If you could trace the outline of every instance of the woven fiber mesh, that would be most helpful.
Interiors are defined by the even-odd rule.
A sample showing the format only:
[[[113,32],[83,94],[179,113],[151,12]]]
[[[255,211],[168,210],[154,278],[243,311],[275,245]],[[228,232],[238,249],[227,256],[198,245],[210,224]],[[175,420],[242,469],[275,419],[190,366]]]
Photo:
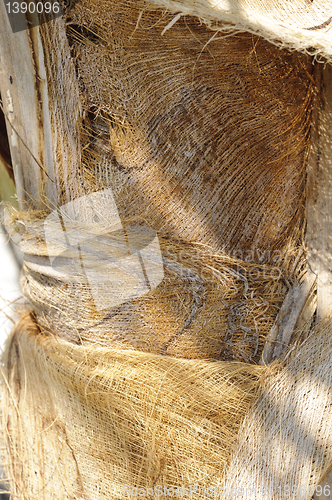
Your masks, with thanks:
[[[273,265],[252,263],[233,258],[224,253],[215,253],[198,245],[160,238],[159,242],[163,258],[164,278],[157,288],[140,297],[108,310],[98,310],[91,294],[90,286],[70,260],[67,269],[68,275],[56,275],[49,263],[50,248],[42,238],[44,224],[38,218],[32,221],[27,213],[15,219],[23,234],[21,247],[26,255],[21,283],[41,327],[48,332],[79,344],[116,345],[176,357],[251,361],[258,361],[267,335],[288,289],[289,284],[295,282],[303,273],[303,252],[300,247],[296,254],[292,253]],[[102,291],[104,303],[113,290],[103,287]],[[82,223],[79,230],[86,230]],[[130,280],[126,286],[132,287]]]
[[[11,395],[4,405],[9,436],[16,436],[10,446],[12,474],[17,480],[13,490],[14,498],[62,499],[85,498],[123,499],[123,486],[152,487],[159,485],[181,485],[199,481],[208,485],[212,480],[223,487],[225,468],[229,462],[231,446],[224,447],[225,442],[234,443],[238,429],[253,397],[263,367],[233,363],[210,363],[206,361],[178,360],[174,358],[109,348],[82,348],[38,334],[34,323],[26,317],[11,339],[6,362],[11,388]]]
[[[284,498],[277,488],[283,480],[307,488],[295,498],[309,498],[308,487],[316,485],[330,464],[330,424],[322,424],[329,407],[330,381],[324,389],[321,375],[331,369],[328,346],[304,379],[305,366],[321,344],[328,345],[328,328],[318,328],[303,345],[293,344],[293,356],[263,367],[258,365],[264,344],[289,289],[305,276],[305,169],[310,143],[309,135],[315,83],[311,56],[279,48],[291,41],[276,40],[268,25],[264,33],[258,28],[267,11],[256,3],[250,15],[257,18],[257,26],[240,21],[253,3],[238,3],[238,22],[223,15],[222,3],[84,0],[74,5],[66,18],[40,27],[50,94],[52,137],[56,168],[57,202],[31,197],[29,211],[11,213],[11,229],[22,234],[21,246],[25,256],[21,282],[30,312],[23,317],[10,337],[3,359],[4,396],[3,433],[9,456],[8,470],[14,499],[123,499],[124,488],[186,487],[219,488],[214,498],[234,498],[231,489],[238,484],[256,487],[262,483],[272,489],[271,498]],[[102,284],[110,277],[96,265],[102,293],[94,300],[92,286],[77,266],[72,244],[59,256],[64,232],[82,237],[93,227],[98,237],[89,249],[90,262],[101,264],[111,247],[106,214],[98,212],[97,194],[110,191],[127,241],[134,227],[137,235],[148,227],[157,237],[164,274],[158,285],[115,306],[107,307],[112,290]],[[285,417],[287,441],[305,463],[298,474],[279,437],[279,422]],[[275,472],[272,454],[261,455],[272,442],[276,463],[289,460],[280,477]],[[65,98],[51,86],[56,78],[63,82]],[[319,30],[309,30],[306,44],[292,47],[309,51],[312,34]],[[80,206],[85,215],[76,219],[67,207]],[[111,243],[118,251],[122,232],[117,232]],[[122,276],[122,291],[128,292],[132,283]],[[308,405],[301,400],[294,402],[296,394],[308,394]],[[62,229],[47,233],[47,220],[54,229],[58,220]],[[314,22],[321,22],[324,12],[316,8]],[[95,213],[84,200],[94,200]],[[311,404],[316,398],[319,403],[315,414]],[[317,44],[316,54],[321,53],[323,45]],[[328,37],[328,24],[321,30]],[[271,24],[278,16],[272,10]],[[210,496],[202,490],[201,499]]]
[[[228,470],[227,481],[227,490],[231,491],[235,486],[238,490],[250,486],[255,492],[254,499],[271,498],[276,499],[291,498],[300,499],[311,498],[317,485],[331,467],[331,422],[330,413],[332,380],[331,379],[331,323],[327,322],[315,328],[309,338],[297,349],[292,352],[292,360],[287,359],[282,370],[277,374],[268,375],[260,385],[260,394],[248,413],[233,451],[232,462]],[[317,490],[315,498],[321,495],[328,497],[329,493]],[[240,499],[242,494],[237,493],[234,498]]]
[[[274,44],[309,53],[325,59],[331,59],[332,23],[332,9],[330,3],[323,0],[294,0],[290,1],[276,0],[151,0],[149,3],[162,7],[176,14],[172,19],[176,20],[180,15],[191,15],[196,16],[208,24],[212,29],[223,30],[218,23],[219,21],[230,23],[241,29],[262,35]]]
[[[68,33],[79,76],[82,99],[87,110],[85,124],[90,141],[93,132],[94,144],[83,151],[84,183],[87,191],[112,185],[120,215],[123,220],[140,217],[160,234],[209,245],[215,250],[239,251],[275,249],[286,245],[289,237],[295,238],[294,223],[300,224],[305,171],[304,166],[313,88],[311,59],[281,50],[248,33],[229,37],[211,31],[194,18],[182,18],[161,37],[162,29],[174,18],[168,13],[145,11],[145,2],[107,3],[107,10],[100,1],[86,3],[82,2],[72,12]]]
[[[280,50],[250,33],[216,37],[194,17],[182,18],[161,37],[162,30],[172,19],[172,14],[148,10],[145,2],[108,2],[106,10],[100,2],[80,2],[70,12],[67,34],[78,77],[81,112],[80,121],[81,160],[72,170],[57,157],[59,205],[110,187],[124,228],[131,224],[151,227],[158,234],[165,274],[163,282],[148,294],[101,315],[96,309],[88,288],[80,282],[55,278],[49,268],[50,248],[43,247],[45,214],[18,216],[23,237],[22,247],[27,256],[21,283],[42,327],[74,342],[107,345],[111,342],[156,353],[191,358],[258,361],[267,335],[289,287],[303,273],[304,187],[311,105],[314,91],[311,60],[304,56]],[[50,59],[51,28],[45,26],[43,35]],[[57,110],[61,104],[59,100],[53,106]]]
[[[177,490],[176,497],[189,498],[190,484],[199,498],[243,498],[245,490],[248,497],[282,499],[288,496],[286,486],[292,485],[292,498],[307,499],[331,464],[331,444],[332,434],[330,414],[331,361],[330,326],[318,329],[305,343],[294,351],[292,360],[264,367],[242,363],[179,359],[123,349],[79,346],[41,335],[32,319],[24,316],[10,338],[4,362],[10,388],[5,394],[3,418],[5,422],[7,447],[10,452],[10,470],[13,498],[63,499],[88,498],[114,499],[143,497],[168,499]]]

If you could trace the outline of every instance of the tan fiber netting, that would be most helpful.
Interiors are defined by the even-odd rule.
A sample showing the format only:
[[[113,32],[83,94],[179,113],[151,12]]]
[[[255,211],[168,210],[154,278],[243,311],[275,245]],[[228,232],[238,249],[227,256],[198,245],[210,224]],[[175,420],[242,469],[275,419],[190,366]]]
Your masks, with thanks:
[[[332,438],[331,401],[332,375],[331,364],[332,360],[331,323],[326,322],[313,330],[312,334],[299,348],[292,352],[292,360],[286,362],[278,374],[272,373],[260,385],[260,395],[248,413],[239,435],[227,476],[227,489],[242,488],[250,486],[256,491],[254,498],[258,500],[268,497],[274,500],[288,498],[301,499],[310,498],[319,482],[331,467],[332,451]],[[328,498],[330,494],[318,489],[315,498]],[[238,491],[234,498],[238,499],[242,498]]]
[[[114,499],[144,497],[170,498],[172,491],[179,491],[176,497],[189,498],[190,484],[198,498],[243,498],[246,490],[248,498],[308,499],[331,462],[332,423],[330,418],[332,359],[330,326],[317,330],[296,352],[290,362],[262,367],[247,364],[178,359],[135,351],[126,351],[113,347],[87,347],[77,346],[40,334],[31,318],[25,317],[17,326],[10,339],[4,360],[9,386],[4,402],[4,416],[7,446],[10,451],[13,499]],[[287,485],[293,488],[291,495],[287,493]],[[246,422],[238,435],[244,417]]]
[[[11,215],[12,230],[22,234],[21,247],[25,254],[21,283],[31,314],[24,315],[9,340],[3,359],[4,391],[3,437],[9,454],[9,472],[14,499],[122,499],[123,488],[186,487],[193,483],[203,488],[265,485],[272,489],[271,498],[284,498],[279,481],[306,487],[295,498],[310,498],[309,486],[316,486],[331,462],[330,449],[331,431],[327,418],[331,389],[329,377],[330,365],[329,328],[316,330],[303,345],[293,344],[293,357],[269,367],[257,366],[264,344],[288,291],[305,277],[305,174],[315,82],[311,57],[281,49],[243,28],[261,31],[249,23],[225,24],[226,18],[217,16],[218,4],[197,1],[191,11],[187,2],[81,1],[72,8],[65,23],[63,18],[40,28],[48,78],[58,201],[36,200],[31,193],[30,210]],[[55,231],[48,243],[47,218],[61,216],[62,226],[82,235],[93,227],[99,239],[89,250],[89,259],[100,264],[117,240],[105,228],[106,215],[82,205],[91,218],[62,216],[64,206],[110,190],[127,238],[133,228],[150,228],[157,236],[164,276],[152,290],[102,311],[97,300],[108,304],[111,291],[102,283],[113,278],[97,268],[102,292],[96,301],[89,281],[78,269],[72,246],[59,256],[63,233]],[[69,90],[62,94],[51,90],[56,78]],[[281,477],[274,472],[284,457],[287,461]],[[287,453],[296,453],[301,463],[296,465]],[[310,49],[311,30],[305,45],[292,48]],[[244,14],[248,5],[238,3],[238,13]],[[314,22],[320,22],[322,15],[317,7]],[[281,420],[285,420],[285,436],[280,435]],[[265,450],[273,442],[274,457]],[[315,364],[309,367],[311,348]],[[317,402],[317,412],[312,412],[313,400]],[[122,288],[131,288],[123,278]]]
[[[25,498],[24,493],[37,500],[85,498],[121,499],[124,485],[144,487],[188,485],[194,483],[224,485],[225,468],[230,460],[230,451],[238,430],[252,400],[263,367],[242,364],[184,360],[114,348],[79,347],[38,334],[35,325],[26,317],[11,338],[6,362],[12,394],[5,402],[7,429],[13,440],[10,448],[12,473],[16,480],[13,498]]]
[[[107,10],[100,1],[81,3],[72,11],[68,32],[80,82],[82,100],[86,109],[84,124],[90,146],[84,150],[82,171],[85,192],[111,185],[122,220],[139,217],[160,234],[211,246],[213,250],[226,250],[245,260],[258,261],[265,250],[283,249],[290,239],[297,240],[303,215],[303,196],[306,152],[313,88],[311,59],[297,54],[281,51],[263,40],[248,33],[229,36],[212,32],[193,17],[183,17],[161,37],[161,32],[174,16],[168,13],[148,11],[146,2],[107,2]],[[68,175],[64,172],[60,177],[62,191],[68,199]]]
[[[330,60],[332,55],[332,7],[330,2],[325,0],[206,0],[150,0],[150,3],[167,9],[175,14],[174,23],[180,15],[191,15],[196,16],[203,20],[213,29],[222,29],[216,22],[221,21],[233,24],[239,29],[243,29],[263,35],[267,39],[280,46],[286,46],[290,48],[322,56]]]
[[[161,31],[172,20],[172,14],[152,10],[146,2],[106,2],[78,3],[70,13],[67,31],[78,77],[80,101],[83,110],[80,127],[81,163],[73,162],[72,171],[59,157],[57,181],[60,205],[88,194],[111,188],[122,224],[150,227],[157,233],[163,259],[165,278],[155,290],[101,315],[92,302],[88,287],[76,280],[57,278],[51,272],[48,258],[51,250],[44,245],[44,220],[48,213],[18,216],[23,249],[26,254],[22,284],[42,327],[72,341],[104,345],[111,343],[179,357],[258,361],[267,335],[290,285],[300,278],[303,268],[305,160],[307,156],[311,106],[314,89],[311,60],[304,56],[280,50],[250,33],[211,38],[211,31],[194,17],[183,17],[161,37]],[[45,27],[43,36],[50,58],[51,28]],[[61,103],[59,96],[51,94],[57,114]]]
[[[18,224],[23,234],[21,247],[25,254],[21,283],[41,326],[48,332],[76,343],[104,346],[115,344],[124,348],[137,348],[144,351],[179,357],[247,361],[258,361],[267,335],[271,328],[289,285],[303,274],[303,254],[300,248],[275,264],[256,264],[233,258],[224,253],[218,253],[201,246],[170,239],[158,238],[163,258],[164,278],[157,288],[138,298],[105,310],[98,310],[88,283],[68,258],[67,275],[55,273],[47,256],[50,251],[42,237],[44,225],[42,221],[30,219],[22,213]],[[112,288],[100,287],[103,303],[108,304]],[[121,289],[132,286],[130,281],[126,284],[123,277]],[[106,279],[107,270],[102,268],[101,282]],[[80,232],[87,228],[81,223]],[[105,253],[111,248],[105,244]]]

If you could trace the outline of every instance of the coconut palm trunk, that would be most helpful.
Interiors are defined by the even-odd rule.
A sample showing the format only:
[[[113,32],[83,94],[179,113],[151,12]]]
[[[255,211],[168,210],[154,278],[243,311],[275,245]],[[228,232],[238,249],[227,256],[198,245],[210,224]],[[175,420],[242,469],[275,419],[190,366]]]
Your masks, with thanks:
[[[24,257],[21,282],[27,305],[8,341],[2,360],[2,446],[13,499],[112,499],[196,494],[204,498],[242,498],[245,492],[256,498],[331,498],[328,472],[332,463],[330,410],[332,390],[330,333],[332,294],[331,265],[331,147],[332,91],[331,12],[324,2],[265,3],[252,0],[207,1],[129,0],[82,0],[63,6],[49,19],[35,9],[46,9],[46,3],[28,2],[28,13],[7,16],[12,3],[0,3],[0,165],[14,179],[19,207],[8,206],[5,219],[9,233],[20,235]]]

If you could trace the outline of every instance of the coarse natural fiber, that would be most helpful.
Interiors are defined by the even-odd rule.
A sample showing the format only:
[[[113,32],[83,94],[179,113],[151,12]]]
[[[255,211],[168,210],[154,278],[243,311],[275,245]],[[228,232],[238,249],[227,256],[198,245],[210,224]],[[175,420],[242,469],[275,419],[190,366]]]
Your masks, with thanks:
[[[332,374],[331,325],[317,329],[304,344],[295,349],[292,360],[263,367],[242,363],[179,359],[113,347],[79,346],[41,334],[32,318],[24,317],[9,338],[4,363],[8,388],[5,392],[3,422],[10,459],[13,499],[122,499],[128,489],[141,488],[141,495],[152,499],[155,494],[143,494],[149,488],[189,488],[190,484],[201,488],[200,498],[243,498],[243,494],[235,492],[251,488],[251,498],[285,499],[285,484],[299,489],[291,498],[307,499],[331,463],[332,426],[330,416]],[[163,494],[159,498],[169,498]]]
[[[121,499],[124,487],[137,488],[201,486],[227,488],[214,498],[237,498],[230,490],[236,486],[254,487],[258,499],[262,485],[270,489],[270,499],[285,498],[279,484],[305,487],[294,498],[310,498],[308,486],[316,486],[331,464],[331,430],[328,417],[331,397],[329,326],[319,327],[304,341],[311,324],[292,337],[291,355],[268,366],[257,366],[264,344],[289,289],[305,278],[305,169],[310,143],[311,112],[315,90],[312,55],[330,57],[329,28],[319,3],[303,8],[303,24],[289,26],[290,11],[260,2],[215,2],[125,1],[83,0],[75,4],[66,18],[40,27],[50,93],[52,136],[56,169],[57,202],[31,197],[31,210],[11,214],[11,227],[22,235],[21,247],[25,255],[21,281],[29,310],[14,329],[3,357],[4,405],[2,430],[9,456],[8,470],[14,499]],[[157,235],[164,275],[157,287],[102,312],[93,299],[91,287],[75,264],[72,245],[59,257],[63,234],[54,230],[51,243],[47,239],[46,222],[53,215],[76,234],[87,235],[93,219],[63,216],[63,207],[110,189],[124,230],[149,227]],[[110,247],[105,215],[93,223],[98,239],[89,256],[100,261]],[[69,99],[51,89],[56,77],[71,90]],[[71,146],[69,157],[63,153],[64,140]],[[104,302],[108,305],[110,291],[104,286]],[[56,257],[62,264],[62,274],[54,264]],[[205,490],[200,498],[210,498]],[[300,464],[291,458],[296,453]]]
[[[79,192],[78,182],[66,182],[72,178],[67,172],[59,172],[61,204],[89,192],[111,186],[121,219],[140,218],[160,235],[211,246],[215,251],[241,252],[282,249],[291,241],[298,243],[303,231],[305,160],[307,155],[311,108],[314,91],[313,68],[311,58],[282,50],[249,33],[216,36],[195,17],[183,17],[161,37],[162,30],[174,17],[169,13],[147,10],[148,4],[142,1],[108,2],[106,10],[100,0],[79,3],[71,12],[68,34],[81,85],[81,101],[85,109],[81,178],[84,189]]]
[[[157,288],[144,295],[107,310],[99,311],[91,294],[91,288],[85,277],[80,275],[72,258],[67,259],[66,273],[57,273],[51,265],[49,258],[52,254],[52,248],[46,245],[43,235],[44,222],[34,214],[34,219],[26,212],[19,215],[14,213],[15,226],[22,232],[21,248],[25,255],[21,284],[41,327],[49,333],[78,344],[105,346],[114,345],[177,357],[250,361],[258,361],[264,346],[264,341],[270,330],[289,286],[303,275],[303,249],[289,251],[289,256],[278,255],[278,260],[274,265],[251,263],[186,242],[159,238],[163,258],[164,278]],[[101,292],[105,305],[109,303],[108,295],[112,293],[112,289],[105,286]],[[133,285],[122,277],[121,289]],[[86,232],[86,224],[80,223],[79,233]],[[105,254],[112,248],[108,242],[106,233]],[[100,280],[107,279],[105,270]]]
[[[162,0],[149,0],[149,3],[159,7],[163,7],[177,15],[173,22],[177,20],[180,15],[189,15],[196,16],[209,25],[211,29],[221,30],[226,29],[218,26],[218,21],[226,22],[240,29],[258,34],[279,46],[294,49],[323,57],[325,59],[331,60],[332,54],[332,9],[330,3],[323,0],[293,0],[289,2],[282,0]]]
[[[316,487],[332,466],[332,425],[331,414],[332,392],[332,365],[331,320],[313,329],[311,336],[292,352],[292,359],[283,363],[283,367],[278,374],[272,372],[260,382],[260,394],[248,413],[240,432],[227,475],[227,489],[249,487],[255,490],[255,500],[265,499],[268,490],[268,498],[275,500],[287,498],[302,499],[311,498]],[[233,498],[240,499],[242,495],[236,494]]]
[[[81,125],[82,162],[71,167],[57,157],[59,206],[110,187],[122,225],[149,226],[158,234],[165,275],[161,284],[147,294],[101,314],[94,305],[88,285],[77,279],[77,269],[68,262],[68,276],[55,276],[49,261],[53,251],[45,243],[44,224],[49,211],[19,214],[17,227],[23,233],[22,248],[26,256],[22,278],[22,287],[32,306],[41,327],[76,343],[106,345],[114,344],[177,357],[251,361],[258,361],[268,334],[289,287],[302,276],[304,269],[303,237],[305,224],[304,209],[304,181],[314,83],[311,60],[304,56],[283,51],[248,33],[220,37],[211,41],[211,31],[194,17],[181,19],[161,37],[161,28],[173,18],[170,14],[149,8],[145,1],[108,2],[106,10],[100,0],[79,3],[71,10],[67,33],[79,78],[81,106],[86,110]],[[51,54],[52,27],[43,28],[49,58]],[[52,94],[57,114],[62,103]],[[81,220],[80,233],[88,231]],[[68,216],[67,224],[79,224]],[[105,305],[109,291],[104,289]]]
[[[36,324],[26,316],[17,326],[10,339],[4,363],[10,388],[6,395],[3,418],[8,434],[14,499],[37,498],[41,500],[85,498],[123,499],[123,486],[152,487],[159,484],[171,486],[194,483],[208,484],[212,481],[223,486],[225,471],[238,430],[252,400],[263,368],[258,366],[235,363],[208,362],[203,360],[186,360],[134,351],[127,351],[114,347],[81,347],[39,334]]]

